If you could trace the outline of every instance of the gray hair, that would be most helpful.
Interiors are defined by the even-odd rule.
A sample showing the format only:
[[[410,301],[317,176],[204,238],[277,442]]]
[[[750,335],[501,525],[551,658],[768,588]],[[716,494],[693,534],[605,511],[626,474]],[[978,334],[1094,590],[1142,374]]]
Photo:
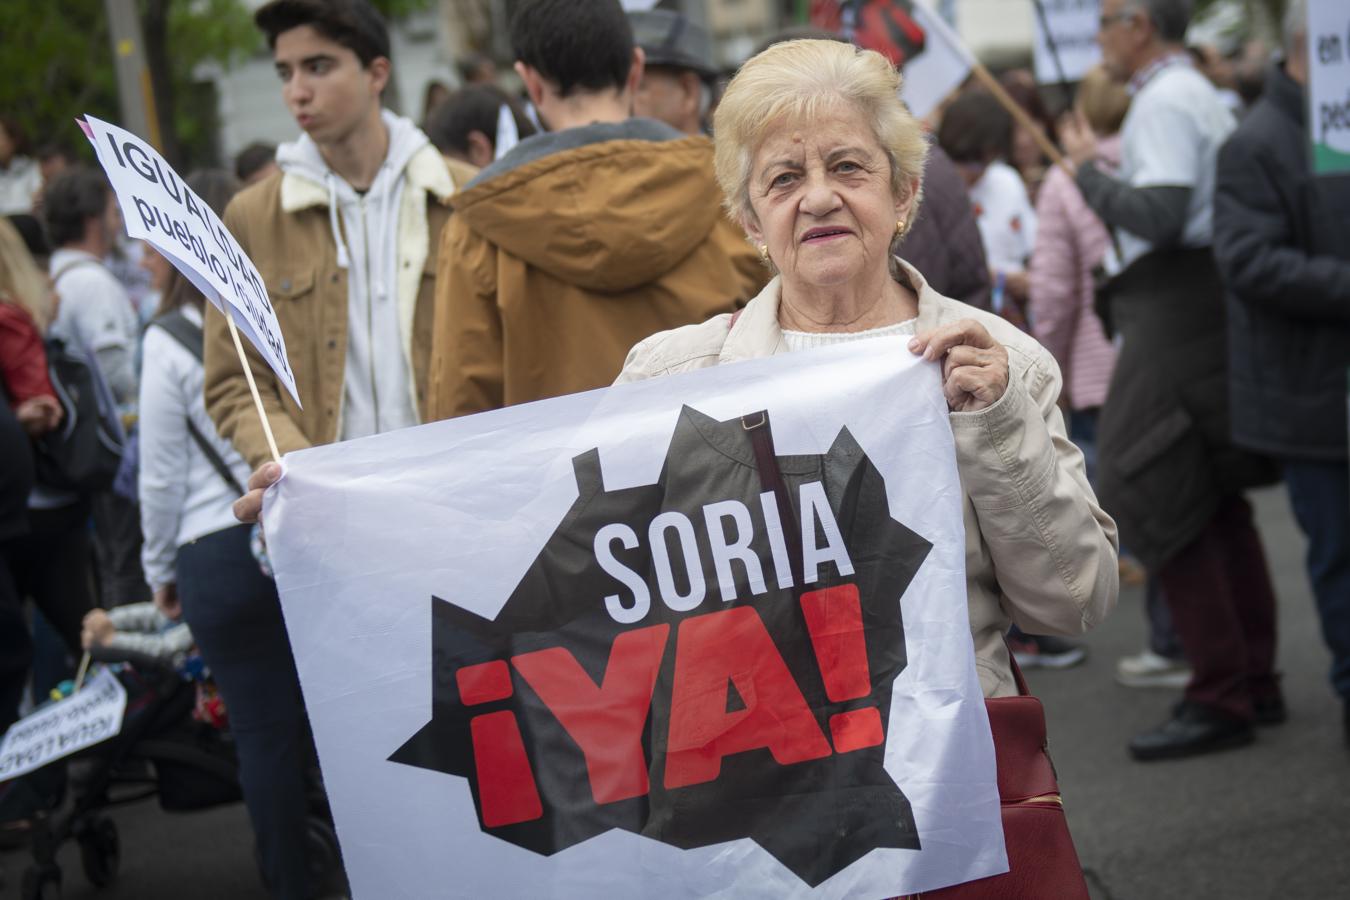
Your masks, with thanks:
[[[1284,45],[1287,54],[1293,55],[1299,43],[1306,39],[1307,19],[1307,11],[1306,0],[1289,0],[1282,24]]]
[[[1157,31],[1161,40],[1167,43],[1182,43],[1193,11],[1193,0],[1133,0],[1132,7],[1145,12]]]

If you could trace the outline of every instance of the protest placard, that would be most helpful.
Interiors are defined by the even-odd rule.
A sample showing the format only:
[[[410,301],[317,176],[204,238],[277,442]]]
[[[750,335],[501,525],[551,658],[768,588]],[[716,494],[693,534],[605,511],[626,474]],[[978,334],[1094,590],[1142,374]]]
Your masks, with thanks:
[[[265,498],[269,550],[354,894],[357,898],[492,897],[893,897],[999,874],[1007,869],[989,726],[975,668],[966,603],[963,498],[938,366],[915,359],[900,340],[884,339],[749,362],[544,401],[287,455],[286,476]]]
[[[1308,0],[1307,11],[1309,130],[1314,174],[1331,175],[1350,173],[1350,5],[1342,0]]]
[[[1033,18],[1035,25],[1033,43],[1034,73],[1038,83],[1046,84],[1078,81],[1100,60],[1101,54],[1097,39],[1099,27],[1099,0],[1033,0],[1039,8]]]
[[[116,736],[121,730],[127,697],[125,689],[109,669],[104,668],[95,674],[78,693],[39,709],[12,725],[0,742],[0,782],[15,778]]]
[[[130,132],[92,116],[84,116],[85,126],[100,164],[109,177],[131,237],[146,240],[177,267],[209,301],[234,322],[256,348],[299,406],[300,400],[288,360],[284,338],[260,273],[213,210],[195,193],[151,145]]]

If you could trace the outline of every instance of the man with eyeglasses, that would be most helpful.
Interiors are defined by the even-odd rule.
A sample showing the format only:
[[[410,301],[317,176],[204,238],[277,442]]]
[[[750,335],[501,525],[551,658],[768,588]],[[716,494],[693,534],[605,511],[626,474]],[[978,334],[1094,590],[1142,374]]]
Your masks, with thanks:
[[[1085,200],[1114,233],[1099,306],[1123,343],[1099,425],[1099,497],[1117,519],[1123,539],[1158,577],[1193,672],[1182,701],[1163,725],[1134,737],[1128,748],[1139,761],[1183,757],[1251,743],[1255,725],[1283,722],[1285,709],[1275,670],[1275,600],[1262,546],[1242,489],[1274,479],[1268,462],[1235,448],[1230,438],[1223,288],[1211,249],[1217,152],[1236,124],[1211,83],[1195,69],[1183,43],[1192,5],[1190,0],[1103,0],[1098,39],[1107,71],[1127,85],[1134,98],[1122,129],[1122,166],[1114,178],[1095,166],[1095,140],[1084,122],[1070,121],[1060,132]]]

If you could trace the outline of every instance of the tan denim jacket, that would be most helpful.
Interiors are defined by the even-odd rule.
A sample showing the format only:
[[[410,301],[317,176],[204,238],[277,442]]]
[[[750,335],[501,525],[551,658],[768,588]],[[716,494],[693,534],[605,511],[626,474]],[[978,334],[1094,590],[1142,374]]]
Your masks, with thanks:
[[[949,414],[963,489],[968,611],[980,683],[987,698],[1017,694],[1003,637],[1012,621],[1031,634],[1079,634],[1098,624],[1114,608],[1118,595],[1117,539],[1114,521],[1101,510],[1087,481],[1081,452],[1069,441],[1057,401],[1061,387],[1061,374],[1052,356],[1033,339],[1002,319],[936,293],[912,267],[901,263],[902,274],[919,296],[919,332],[967,317],[977,320],[1007,349],[1010,366],[1009,386],[1001,399],[981,412]],[[774,278],[731,325],[729,314],[652,336],[633,347],[616,384],[787,352],[778,317],[780,279]]]

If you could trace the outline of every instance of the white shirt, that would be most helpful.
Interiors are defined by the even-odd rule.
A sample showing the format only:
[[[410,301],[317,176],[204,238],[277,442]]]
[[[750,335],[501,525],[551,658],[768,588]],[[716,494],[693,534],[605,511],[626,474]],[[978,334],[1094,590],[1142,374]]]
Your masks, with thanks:
[[[56,291],[60,299],[57,316],[50,331],[53,335],[92,352],[96,358],[100,371],[119,404],[128,407],[134,399],[136,388],[135,358],[139,328],[138,315],[123,286],[99,259],[84,251],[60,248],[51,256],[49,270],[55,281]]]
[[[1166,186],[1191,188],[1191,192],[1181,244],[1190,247],[1208,246],[1212,240],[1212,214],[1218,149],[1236,127],[1235,119],[1211,83],[1189,64],[1168,64],[1142,85],[1134,96],[1122,130],[1122,160],[1119,177],[1135,188]],[[1122,268],[1153,248],[1147,241],[1121,229],[1119,235]]]
[[[227,464],[240,484],[246,484],[250,472],[246,463],[228,442],[219,437],[206,411],[203,398],[204,369],[192,353],[161,328],[151,327],[146,332],[140,393],[139,424],[140,431],[139,494],[143,535],[142,561],[148,584],[155,589],[176,581],[174,569],[177,548],[201,537],[239,524],[230,508],[238,496],[209,462],[186,427],[189,418]],[[185,305],[183,314],[200,327],[201,312]]]
[[[917,318],[894,324],[855,332],[806,332],[783,329],[782,332],[788,351],[795,352],[874,338],[916,334]]]
[[[1024,271],[1035,242],[1037,219],[1023,180],[1014,168],[1004,162],[996,160],[987,166],[980,178],[970,189],[970,198],[990,268],[1006,272]]]

